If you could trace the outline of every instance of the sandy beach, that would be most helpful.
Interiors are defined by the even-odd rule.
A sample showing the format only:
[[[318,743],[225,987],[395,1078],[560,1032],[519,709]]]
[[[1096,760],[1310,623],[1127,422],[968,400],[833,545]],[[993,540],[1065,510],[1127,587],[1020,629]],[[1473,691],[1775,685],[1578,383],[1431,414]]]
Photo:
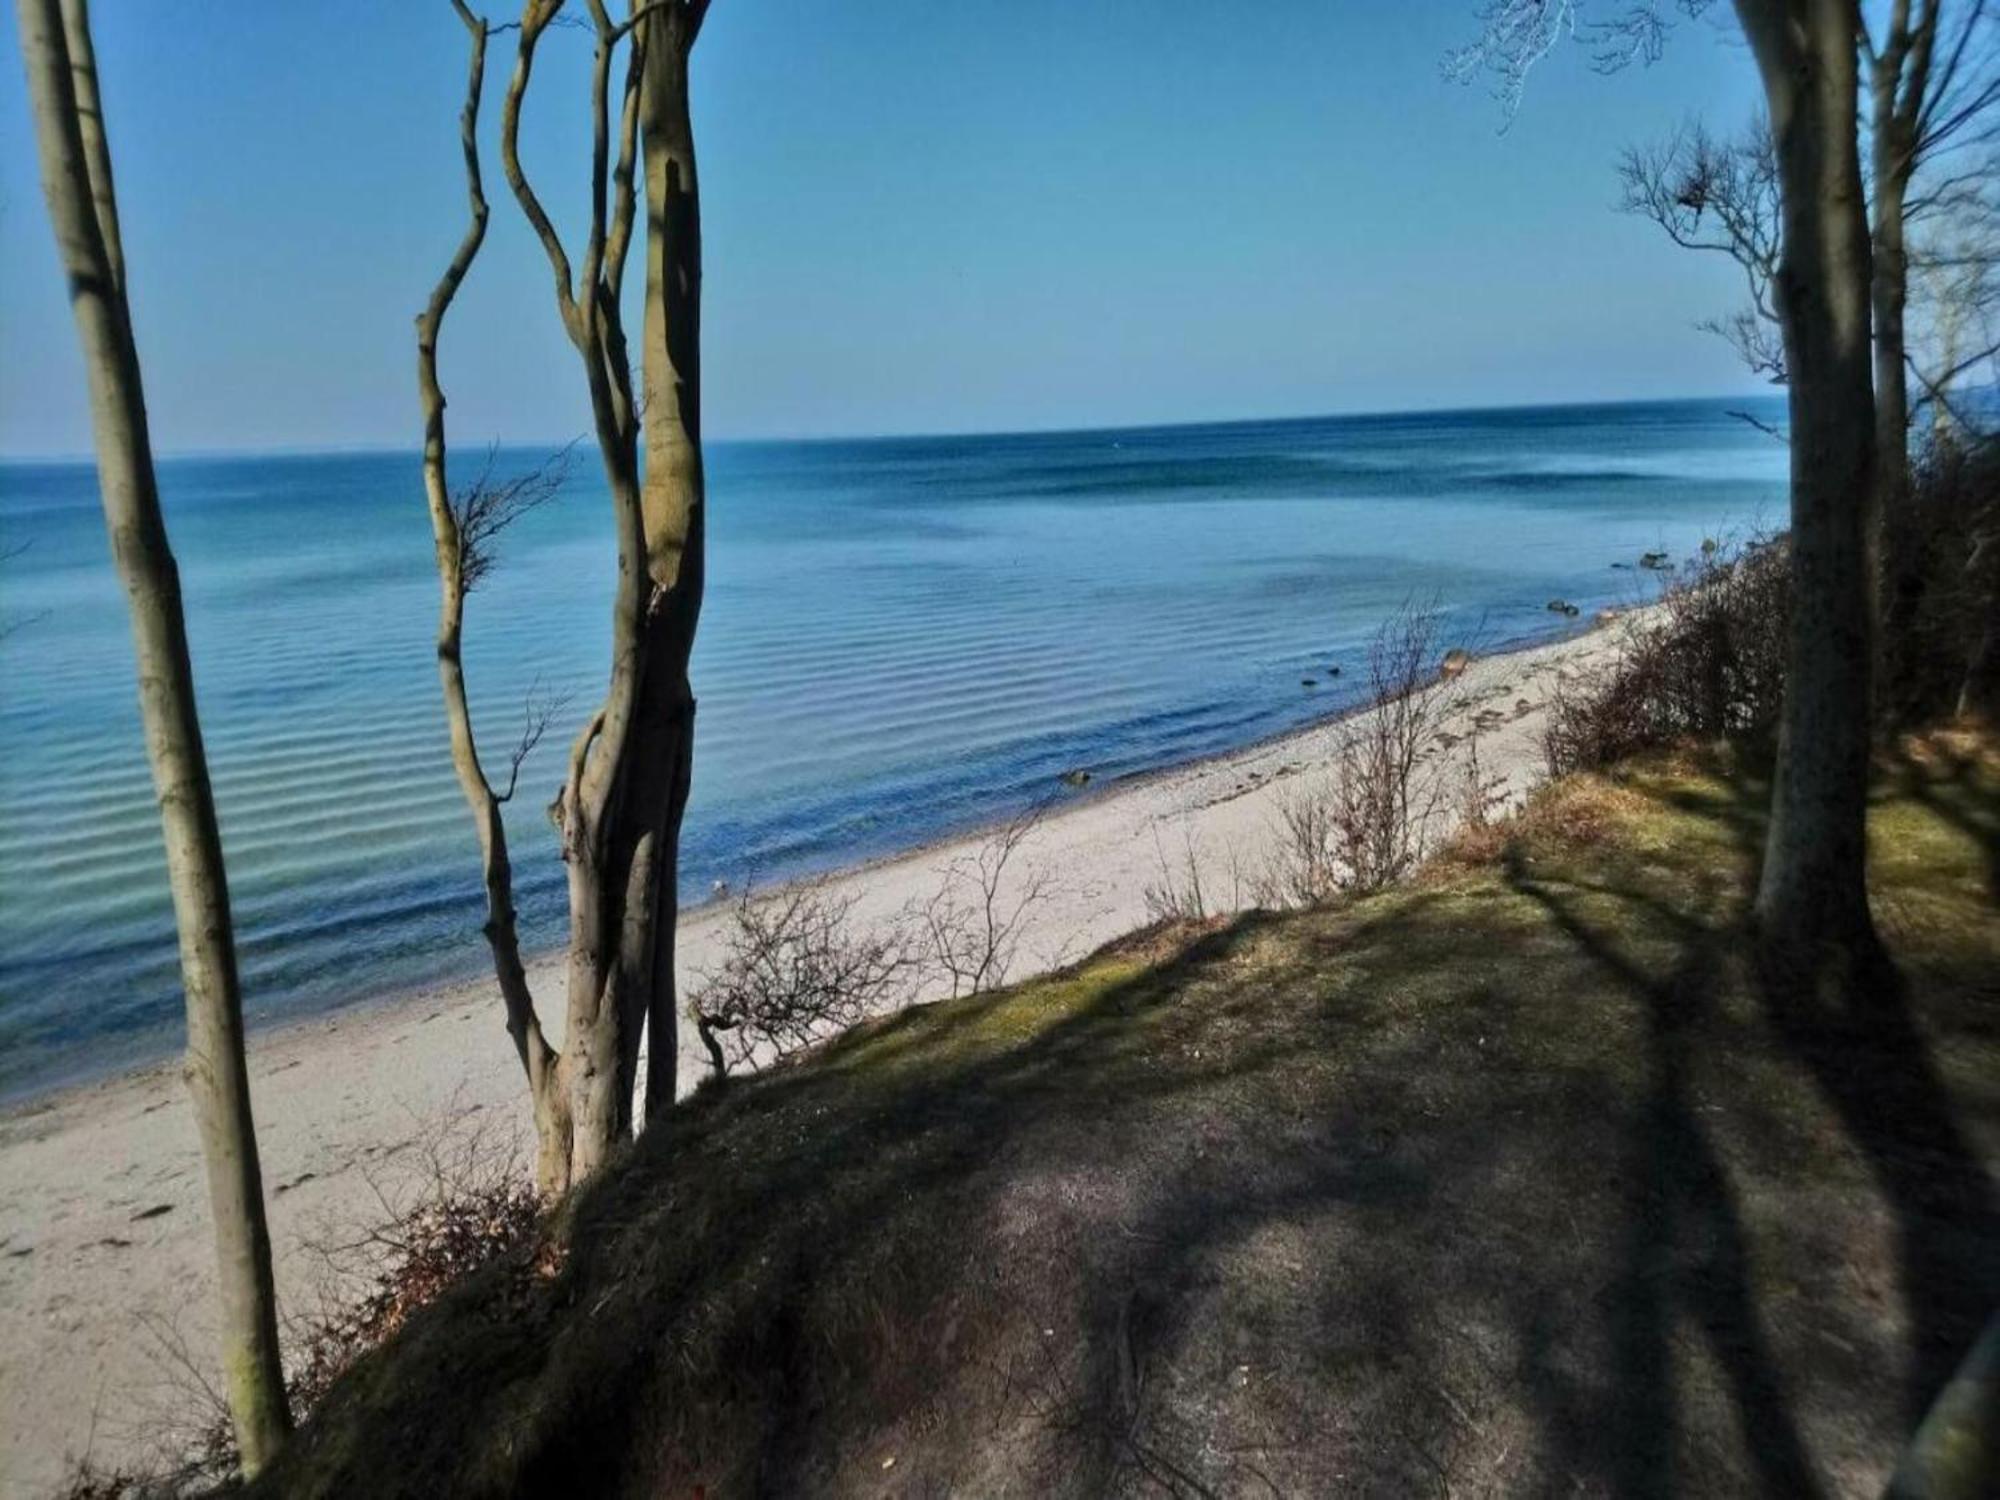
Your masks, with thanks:
[[[174,1378],[161,1353],[161,1328],[171,1328],[198,1362],[212,1357],[213,1287],[204,1182],[190,1112],[174,1061],[36,1099],[0,1118],[0,1151],[7,1191],[0,1207],[0,1491],[9,1496],[43,1493],[73,1456],[111,1463],[143,1446],[146,1425]],[[310,1306],[326,1272],[317,1247],[368,1221],[416,1145],[446,1130],[481,1129],[495,1144],[527,1137],[524,1092],[489,981],[418,992],[265,1031],[251,1038],[251,1062],[281,1301],[291,1311]],[[1211,909],[1251,904],[1252,892],[1229,872],[1260,867],[1283,796],[1336,754],[1346,721],[1336,720],[1238,752],[1125,784],[1073,793],[1034,826],[1009,868],[1016,881],[1044,875],[1048,893],[1025,912],[1012,980],[1067,964],[1150,919],[1146,891],[1161,880],[1161,861],[1199,860]],[[1612,626],[1552,644],[1478,659],[1446,689],[1439,756],[1457,756],[1476,731],[1481,766],[1506,800],[1519,801],[1544,774],[1540,730],[1557,676],[1588,670],[1615,649],[1622,630]],[[851,920],[863,928],[893,923],[938,886],[941,871],[981,847],[975,835],[829,877],[830,893],[853,901]],[[681,927],[684,975],[714,965],[727,929],[726,905],[691,913]],[[543,957],[531,974],[553,1036],[560,1034],[560,957]],[[681,1087],[692,1087],[705,1069],[692,1034],[682,1036]],[[936,982],[910,999],[936,998]]]

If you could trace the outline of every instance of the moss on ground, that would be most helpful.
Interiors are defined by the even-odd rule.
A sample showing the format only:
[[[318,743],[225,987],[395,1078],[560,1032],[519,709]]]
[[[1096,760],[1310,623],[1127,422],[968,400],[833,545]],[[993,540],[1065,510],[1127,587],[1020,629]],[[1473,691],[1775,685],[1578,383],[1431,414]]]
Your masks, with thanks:
[[[1901,1440],[2000,1296],[2000,759],[1988,741],[1934,735],[1885,758],[1871,825],[1876,906],[1894,963],[1810,988],[1758,970],[1743,929],[1766,788],[1726,754],[1679,753],[1549,788],[1505,830],[1471,838],[1410,886],[1346,908],[1149,935],[1056,978],[891,1017],[770,1074],[698,1095],[570,1210],[560,1270],[498,1266],[447,1298],[344,1380],[264,1487],[284,1495],[1366,1493],[1855,1494],[1879,1491]]]

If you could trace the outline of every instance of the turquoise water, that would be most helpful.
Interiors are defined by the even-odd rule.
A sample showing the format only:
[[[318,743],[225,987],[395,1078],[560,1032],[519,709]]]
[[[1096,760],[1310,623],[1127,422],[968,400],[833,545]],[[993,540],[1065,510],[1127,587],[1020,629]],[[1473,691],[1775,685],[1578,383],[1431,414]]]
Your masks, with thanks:
[[[1650,549],[1682,555],[1705,535],[1783,520],[1785,451],[1709,402],[1283,421],[1084,433],[712,446],[710,586],[696,658],[698,754],[683,869],[691,895],[718,878],[771,880],[916,844],[1045,796],[1076,766],[1102,781],[1210,753],[1302,724],[1342,706],[1323,668],[1344,661],[1351,692],[1368,635],[1407,597],[1437,595],[1453,614],[1449,634],[1512,642],[1559,629],[1546,602],[1630,603],[1641,575],[1611,567]],[[432,653],[437,587],[413,454],[174,459],[159,474],[177,552],[253,1018],[292,1015],[482,968],[475,840],[449,768]],[[175,940],[137,715],[126,620],[88,466],[0,467],[0,744],[0,1089],[15,1093],[167,1049],[179,1019]],[[607,502],[583,448],[564,496],[508,533],[499,569],[470,605],[466,648],[477,713],[492,754],[512,745],[524,697],[536,686],[575,694],[564,722],[527,763],[511,826],[525,935],[537,947],[561,940],[561,870],[542,814],[569,731],[602,686],[612,556]],[[501,453],[502,469],[546,454]]]

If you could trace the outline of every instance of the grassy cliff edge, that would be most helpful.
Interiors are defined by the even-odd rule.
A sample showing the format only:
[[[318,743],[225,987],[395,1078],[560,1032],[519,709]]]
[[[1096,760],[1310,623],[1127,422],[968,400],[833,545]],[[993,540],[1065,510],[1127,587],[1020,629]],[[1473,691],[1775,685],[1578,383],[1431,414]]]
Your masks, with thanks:
[[[1658,755],[1547,787],[1519,820],[1471,838],[1406,887],[1341,908],[1145,934],[1052,978],[866,1025],[794,1064],[697,1096],[568,1209],[554,1241],[474,1276],[345,1377],[262,1487],[272,1494],[1422,1493],[1574,1487],[1585,1493],[1870,1493],[2000,1295],[2000,755],[1990,740],[1940,735],[1910,742],[1882,764],[1871,820],[1875,909],[1895,965],[1802,992],[1787,976],[1758,973],[1742,932],[1766,792],[1755,771],[1723,753]]]

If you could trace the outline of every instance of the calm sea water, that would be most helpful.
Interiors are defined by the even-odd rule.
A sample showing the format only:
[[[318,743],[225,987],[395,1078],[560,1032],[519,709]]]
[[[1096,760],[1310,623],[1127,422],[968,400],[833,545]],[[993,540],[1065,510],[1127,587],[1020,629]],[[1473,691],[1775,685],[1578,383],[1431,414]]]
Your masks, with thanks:
[[[1354,685],[1369,634],[1407,597],[1436,595],[1453,614],[1450,633],[1510,642],[1556,631],[1552,596],[1591,608],[1634,598],[1639,576],[1611,566],[1658,548],[1681,557],[1704,536],[1783,520],[1785,452],[1711,402],[1308,420],[1038,435],[713,446],[711,450],[711,580],[696,660],[699,742],[683,869],[691,896],[718,879],[779,878],[919,843],[1049,794],[1067,769],[1087,766],[1099,782],[1213,752],[1304,723],[1342,706],[1323,669],[1343,661]],[[437,594],[416,458],[410,454],[175,459],[159,476],[177,552],[253,1017],[270,1019],[481,970],[475,840],[449,768],[431,645]],[[0,775],[0,1091],[17,1093],[168,1048],[179,1016],[175,939],[135,700],[127,625],[88,466],[5,464],[0,473]],[[476,711],[494,753],[512,744],[525,696],[538,688],[575,694],[566,719],[581,717],[603,684],[611,563],[608,504],[584,449],[565,495],[508,534],[500,567],[471,605],[466,644]],[[540,810],[558,779],[567,721],[527,763],[511,826],[526,939],[540,947],[561,939],[561,869]],[[547,455],[501,453],[503,469]]]

